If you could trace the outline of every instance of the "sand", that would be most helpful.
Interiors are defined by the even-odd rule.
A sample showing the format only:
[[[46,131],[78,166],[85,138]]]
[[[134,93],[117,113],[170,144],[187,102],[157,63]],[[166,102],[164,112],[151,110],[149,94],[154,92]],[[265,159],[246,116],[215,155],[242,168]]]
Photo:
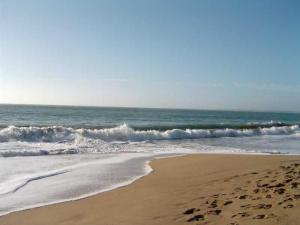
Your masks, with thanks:
[[[0,225],[81,225],[132,225],[201,224],[240,225],[245,224],[300,225],[300,156],[280,156],[274,155],[270,156],[238,155],[189,155],[180,157],[155,160],[150,165],[155,169],[152,173],[128,186],[80,200],[53,205],[9,214],[0,218]]]

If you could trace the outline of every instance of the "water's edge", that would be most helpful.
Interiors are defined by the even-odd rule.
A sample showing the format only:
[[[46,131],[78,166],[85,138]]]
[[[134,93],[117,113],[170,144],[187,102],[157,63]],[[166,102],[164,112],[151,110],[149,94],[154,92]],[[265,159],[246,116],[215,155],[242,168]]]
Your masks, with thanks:
[[[75,201],[91,197],[100,194],[120,188],[127,186],[144,177],[150,174],[153,170],[153,169],[150,165],[150,164],[153,160],[165,158],[182,156],[188,154],[179,154],[173,155],[175,154],[171,154],[167,156],[166,155],[162,156],[153,156],[153,159],[147,160],[146,159],[145,164],[143,170],[144,170],[142,174],[138,176],[134,177],[130,180],[116,184],[111,187],[87,194],[81,195],[75,198],[73,198],[61,200],[45,203],[33,205],[28,207],[25,207],[10,211],[2,213],[0,213],[0,217],[4,216],[9,214],[32,209],[37,208],[58,204],[62,203]]]
[[[131,184],[140,179],[145,177],[153,172],[154,170],[150,165],[153,161],[162,159],[166,158],[179,157],[190,155],[267,155],[271,156],[278,155],[282,156],[286,155],[291,156],[296,155],[300,155],[300,154],[281,154],[259,153],[200,153],[194,152],[196,153],[175,153],[164,155],[158,155],[152,156],[150,160],[146,160],[144,166],[142,174],[138,176],[134,177],[130,180],[116,184],[111,187],[97,191],[87,194],[81,195],[75,198],[73,198],[61,200],[45,203],[33,205],[28,207],[18,208],[18,209],[2,213],[0,213],[0,217],[4,216],[9,214],[32,209],[49,206],[51,205],[58,204],[75,201],[87,198],[110,191],[125,187]]]

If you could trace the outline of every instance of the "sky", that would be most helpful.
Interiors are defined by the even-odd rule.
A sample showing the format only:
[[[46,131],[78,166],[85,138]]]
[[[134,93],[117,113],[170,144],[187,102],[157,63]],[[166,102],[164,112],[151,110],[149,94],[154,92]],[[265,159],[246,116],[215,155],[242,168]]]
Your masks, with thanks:
[[[217,0],[117,0],[26,0],[0,0],[0,103],[73,105],[147,107],[250,110],[283,111],[300,111],[300,1],[296,0]]]

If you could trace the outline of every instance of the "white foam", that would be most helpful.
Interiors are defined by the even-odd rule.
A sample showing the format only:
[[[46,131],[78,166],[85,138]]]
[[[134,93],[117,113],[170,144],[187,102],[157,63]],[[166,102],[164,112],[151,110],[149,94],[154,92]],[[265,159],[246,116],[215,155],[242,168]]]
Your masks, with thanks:
[[[59,175],[68,172],[67,170],[60,170],[58,171],[53,171],[42,174],[41,173],[30,175],[23,176],[9,180],[0,184],[0,196],[18,191],[20,189],[31,182],[34,181],[41,179],[47,178],[49,177]]]
[[[4,215],[11,212],[67,201],[83,198],[89,196],[129,184],[152,171],[148,164],[149,160],[155,156],[152,154],[128,154],[106,155],[95,157],[85,155],[80,157],[70,156],[66,158],[59,156],[52,158],[44,157],[40,162],[36,161],[35,169],[41,169],[46,171],[32,174],[28,174],[30,171],[23,175],[18,175],[13,172],[13,178],[0,183],[0,215]],[[37,157],[27,157],[25,161],[19,164],[24,165],[32,162]],[[69,166],[49,171],[48,169],[60,167],[62,162],[67,163]],[[8,159],[12,162],[18,160],[15,158]],[[4,162],[9,166],[14,163]],[[14,170],[19,168],[11,168]]]
[[[17,127],[11,126],[0,130],[0,156],[6,157],[21,156],[55,155],[64,154],[93,153],[133,152],[141,152],[145,151],[144,144],[153,141],[172,141],[177,140],[200,139],[227,137],[247,137],[277,135],[297,135],[299,132],[299,125],[277,127],[250,129],[217,129],[213,130],[201,129],[173,129],[164,131],[152,130],[134,130],[125,124],[114,128],[100,129],[77,129],[61,127]],[[131,147],[134,145],[143,145],[143,148]]]
[[[10,126],[0,130],[0,142],[18,141],[35,142],[56,142],[60,143],[73,141],[78,142],[85,138],[101,140],[106,142],[119,141],[125,142],[130,141],[164,140],[183,139],[211,138],[222,137],[238,137],[245,136],[268,135],[275,135],[292,134],[299,130],[299,125],[275,127],[275,126],[268,128],[246,129],[185,129],[186,130],[178,129],[172,129],[164,131],[154,130],[135,130],[125,124],[114,128],[96,129],[77,129],[53,126],[49,127],[20,127]]]

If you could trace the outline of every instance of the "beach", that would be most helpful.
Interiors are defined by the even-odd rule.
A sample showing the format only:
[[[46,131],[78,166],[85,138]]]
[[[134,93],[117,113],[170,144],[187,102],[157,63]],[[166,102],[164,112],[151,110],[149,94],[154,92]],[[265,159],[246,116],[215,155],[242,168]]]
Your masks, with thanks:
[[[234,154],[253,155],[299,155],[300,139],[300,114],[286,113],[193,110],[158,109],[64,106],[7,105],[0,105],[0,114],[4,116],[0,117],[0,216],[18,211],[82,199],[128,185],[152,171],[147,162],[164,157],[195,154],[222,154],[230,155]],[[218,165],[218,161],[212,160],[211,164]],[[207,169],[201,168],[202,172]]]
[[[0,225],[257,225],[300,225],[300,66],[300,41],[300,1],[223,1],[103,1],[65,0],[17,1],[1,0],[0,5],[1,14],[0,41]]]
[[[155,160],[150,163],[153,172],[127,186],[79,200],[62,203],[13,213],[0,217],[0,224],[11,225],[21,224],[26,225],[61,225],[65,224],[80,225],[94,224],[113,225],[126,224],[130,225],[147,224],[258,224],[299,224],[300,218],[299,212],[300,204],[300,185],[298,186],[300,171],[300,156],[284,155],[241,155],[219,154],[196,154]]]

